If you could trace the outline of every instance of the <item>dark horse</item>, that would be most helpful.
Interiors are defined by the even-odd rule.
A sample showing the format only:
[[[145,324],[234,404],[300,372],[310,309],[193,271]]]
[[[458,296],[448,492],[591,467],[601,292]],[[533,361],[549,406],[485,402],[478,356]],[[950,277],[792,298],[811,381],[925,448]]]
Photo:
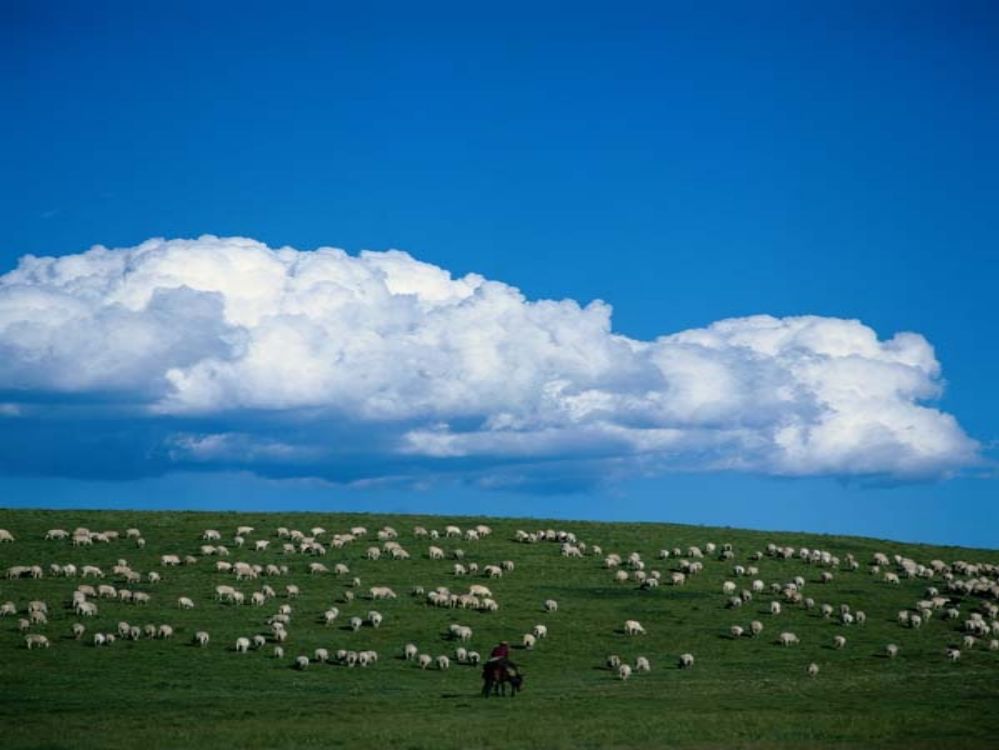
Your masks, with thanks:
[[[488,697],[492,694],[505,696],[507,683],[512,687],[511,696],[515,696],[522,688],[523,680],[523,675],[516,671],[511,671],[506,665],[499,661],[491,661],[485,663],[482,674],[484,684],[482,692],[482,697]]]

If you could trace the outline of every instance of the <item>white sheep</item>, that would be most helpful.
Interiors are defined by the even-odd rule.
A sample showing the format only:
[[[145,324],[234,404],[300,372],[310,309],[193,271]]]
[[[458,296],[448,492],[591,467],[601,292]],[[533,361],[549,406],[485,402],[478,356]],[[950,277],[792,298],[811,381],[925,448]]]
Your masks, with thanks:
[[[633,635],[646,634],[646,631],[639,621],[633,620],[627,620],[624,624],[624,632],[628,635]]]
[[[412,661],[417,657],[418,653],[418,648],[415,644],[407,643],[404,647],[403,652],[404,658],[408,661]]]
[[[813,662],[808,665],[807,669],[807,673],[810,677],[814,677],[818,675],[820,668],[818,664]]]
[[[536,639],[542,639],[547,637],[548,630],[546,626],[542,624],[536,624],[533,629],[533,634]]]
[[[680,656],[678,661],[678,665],[680,669],[684,669],[691,668],[694,664],[695,659],[693,655],[689,653],[685,653]]]
[[[639,656],[636,658],[635,669],[636,672],[647,672],[651,671],[651,666],[649,661],[647,657],[643,656]]]
[[[776,601],[770,601],[770,615],[779,615],[781,612],[781,604]]]
[[[622,663],[621,657],[619,655],[613,654],[608,656],[606,660],[607,666],[611,669],[617,669]]]
[[[367,619],[371,626],[375,628],[379,628],[383,621],[383,615],[376,611],[369,611],[367,615]]]
[[[321,663],[329,662],[329,651],[325,648],[318,648],[314,650],[313,658],[315,662]]]
[[[433,658],[428,654],[420,654],[417,658],[417,663],[420,668],[424,670],[428,668],[433,662]]]
[[[157,631],[157,637],[161,639],[167,639],[171,638],[174,632],[173,627],[167,624],[162,624]]]
[[[779,634],[778,641],[782,646],[791,646],[799,643],[799,638],[794,633],[785,631]]]
[[[261,634],[257,634],[252,637],[252,645],[254,649],[258,649],[263,648],[266,644],[266,637]]]
[[[274,647],[272,653],[273,657],[277,659],[282,659],[284,656],[284,650],[282,646],[278,645]]]
[[[0,543],[11,543],[15,541],[15,537],[6,529],[0,529]]]
[[[449,669],[450,665],[450,659],[445,655],[441,655],[436,658],[436,665],[439,670],[445,670]]]
[[[197,631],[194,635],[194,642],[198,644],[199,646],[204,647],[208,645],[210,640],[210,636],[208,632],[204,631]]]
[[[958,661],[960,659],[961,653],[959,649],[950,647],[946,651],[946,655],[949,661],[954,662]]]
[[[251,644],[250,639],[244,637],[240,637],[236,639],[235,648],[236,652],[247,653],[250,649]]]
[[[371,598],[374,600],[397,599],[397,596],[393,590],[386,586],[379,586],[377,587],[371,587],[369,591]]]
[[[623,680],[627,680],[632,674],[632,670],[630,666],[626,664],[620,664],[617,669],[619,679]]]
[[[544,607],[545,611],[550,612],[556,612],[558,609],[558,602],[553,599],[549,599],[544,602]]]
[[[299,670],[304,670],[308,668],[310,661],[308,657],[309,656],[301,655],[296,658],[295,663],[295,667]]]
[[[78,640],[83,636],[86,630],[85,626],[80,623],[73,623],[72,628],[72,633],[74,638]]]
[[[349,624],[351,628],[355,632],[361,628],[363,624],[363,620],[359,617],[355,616],[350,618]]]
[[[845,648],[847,641],[845,637],[841,635],[836,635],[833,639],[834,648],[839,649]]]
[[[524,634],[522,638],[522,644],[525,649],[532,650],[536,643],[536,637],[532,634]]]
[[[740,638],[744,634],[744,630],[741,626],[737,625],[732,625],[730,628],[730,633],[732,637],[736,639]]]
[[[187,597],[183,596],[178,598],[178,606],[182,609],[193,609],[195,605],[193,601]]]
[[[332,625],[339,616],[339,609],[335,607],[331,607],[323,613],[324,621],[326,626]]]

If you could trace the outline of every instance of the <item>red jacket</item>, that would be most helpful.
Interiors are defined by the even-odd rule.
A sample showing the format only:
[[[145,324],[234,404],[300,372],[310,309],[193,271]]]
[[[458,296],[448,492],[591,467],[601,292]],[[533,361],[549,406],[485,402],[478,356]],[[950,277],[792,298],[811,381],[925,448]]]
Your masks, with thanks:
[[[500,644],[492,650],[490,658],[509,658],[509,647],[506,645]]]

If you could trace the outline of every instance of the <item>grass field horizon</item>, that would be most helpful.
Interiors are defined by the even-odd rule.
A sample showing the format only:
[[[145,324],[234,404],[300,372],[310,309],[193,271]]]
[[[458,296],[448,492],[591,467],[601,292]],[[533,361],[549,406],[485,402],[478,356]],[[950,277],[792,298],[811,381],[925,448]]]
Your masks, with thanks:
[[[0,509],[0,525],[17,539],[0,547],[0,567],[39,565],[45,577],[0,580],[0,602],[13,602],[18,614],[0,619],[0,719],[6,748],[228,747],[571,748],[994,747],[999,724],[999,652],[987,650],[996,630],[964,649],[965,623],[976,612],[991,624],[994,593],[953,590],[953,581],[996,581],[999,551],[848,536],[655,523],[377,513],[145,511]],[[449,670],[422,670],[401,657],[408,641],[432,656],[454,655],[453,622],[473,628],[471,647],[485,655],[499,639],[509,640],[527,679],[517,698],[482,700],[479,668],[454,662]],[[326,528],[325,541],[360,524],[369,534],[323,556],[284,553],[276,529]],[[496,612],[432,607],[410,589],[466,591],[471,584],[488,585],[500,607]],[[99,598],[97,617],[79,618],[70,606],[72,591],[83,582],[149,593],[147,606]],[[380,660],[368,669],[313,663],[305,670],[294,669],[295,658],[319,649],[377,650]],[[115,632],[121,620],[138,626],[171,624],[172,639],[119,640],[111,646],[93,646],[92,633]],[[630,569],[627,582],[618,582],[604,558],[638,552],[647,574],[659,570],[664,584],[643,590]],[[49,621],[27,631],[47,635],[52,647],[28,650],[17,622],[33,599],[48,603]],[[216,569],[217,560],[289,566],[288,574],[243,581]],[[118,530],[119,539],[84,547],[44,538],[48,529]],[[517,542],[517,533],[547,530],[571,532],[586,546],[583,557],[563,557],[560,541]],[[219,584],[230,584],[247,595],[269,584],[278,592],[262,606],[237,606],[213,600]],[[899,610],[915,612],[931,587],[949,599],[919,629],[898,624]],[[366,559],[385,525],[395,527],[410,560]],[[284,658],[275,658],[267,620],[283,603],[293,606]],[[646,655],[653,669],[622,681],[605,663],[611,653],[631,664]],[[53,576],[50,565],[100,566],[104,580]],[[205,529],[218,529],[231,552],[226,559],[201,554]],[[733,609],[724,582],[750,591],[752,580],[764,581],[765,590]],[[815,606],[790,601],[770,587],[798,578],[807,581],[799,593]],[[466,530],[482,523],[493,533],[478,540],[443,538],[447,524]],[[352,630],[345,623],[375,608],[385,616],[381,627]],[[237,638],[268,634],[267,646],[243,655],[233,650]],[[948,567],[908,578],[895,555],[927,567],[940,560]],[[549,630],[532,651],[515,646],[537,623]],[[765,626],[759,637],[733,637],[729,628],[758,620]],[[308,574],[312,562],[348,565],[348,575]],[[480,572],[456,577],[453,568],[458,547]],[[846,625],[839,619],[841,604],[866,613],[866,623]],[[129,586],[111,570],[120,558],[142,579]],[[501,578],[486,579],[481,568],[509,560],[516,566]],[[681,585],[669,585],[670,578],[693,561],[704,565]],[[838,565],[800,559],[800,548],[827,552]],[[399,598],[385,601],[369,599],[370,586],[390,586]],[[163,568],[162,554],[197,557],[195,564]],[[799,635],[801,644],[786,649],[775,642],[783,630]],[[242,549],[233,546],[235,528],[255,526]],[[625,636],[624,620],[639,620],[648,634]],[[767,544],[795,548],[790,560],[767,553]],[[869,569],[876,552],[893,560],[874,575]],[[414,536],[416,525],[442,532],[438,540]],[[124,536],[130,526],[142,530],[144,548]],[[331,628],[321,616],[332,605],[341,613]],[[192,645],[197,630],[211,633],[208,647]],[[677,667],[682,652],[697,657],[692,669]],[[301,596],[289,600],[283,593],[287,584],[300,586]],[[430,544],[447,552],[444,560],[428,559]],[[88,629],[79,641],[69,631],[75,621]],[[735,565],[758,568],[756,575],[734,575]],[[885,572],[902,573],[898,585],[884,582]],[[178,609],[180,595],[193,599],[194,609]],[[889,642],[901,648],[896,659],[884,656]],[[962,648],[958,662],[946,659],[949,647]],[[545,599],[558,600],[558,612],[545,612]],[[267,551],[253,551],[256,540],[270,540]],[[769,614],[771,601],[782,602],[781,614]],[[833,648],[837,635],[847,637],[846,648]],[[835,607],[832,617],[822,617],[822,604]],[[806,673],[811,662],[821,667],[815,678]],[[704,551],[702,559],[689,556],[691,546]]]

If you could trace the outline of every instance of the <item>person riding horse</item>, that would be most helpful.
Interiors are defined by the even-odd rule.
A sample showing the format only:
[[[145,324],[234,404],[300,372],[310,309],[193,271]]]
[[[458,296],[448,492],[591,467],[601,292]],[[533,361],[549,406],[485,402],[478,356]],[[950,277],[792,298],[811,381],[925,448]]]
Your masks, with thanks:
[[[512,663],[509,658],[509,644],[503,640],[498,646],[493,649],[488,660],[484,663],[482,676],[484,681],[482,693],[483,697],[489,697],[490,694],[505,695],[507,683],[511,686],[513,696],[521,689],[523,682],[523,677],[517,666]]]
[[[510,651],[508,642],[504,640],[499,643],[495,648],[493,648],[487,663],[491,662],[496,663],[502,666],[513,675],[517,675],[517,666],[510,660],[509,655]]]

